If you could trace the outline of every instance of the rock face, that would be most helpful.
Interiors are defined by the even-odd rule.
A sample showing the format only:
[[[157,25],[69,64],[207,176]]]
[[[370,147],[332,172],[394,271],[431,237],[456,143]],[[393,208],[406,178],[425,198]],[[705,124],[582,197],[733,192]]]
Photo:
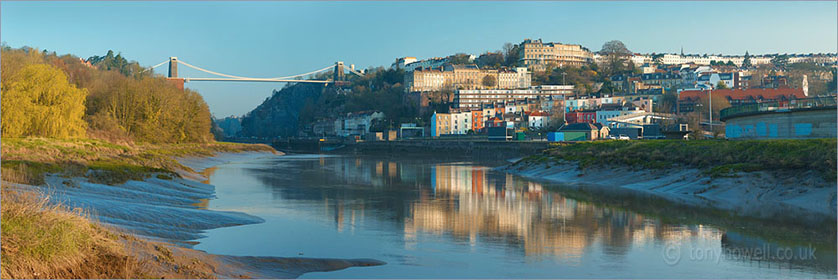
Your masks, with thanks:
[[[252,111],[242,117],[241,124],[241,135],[247,137],[282,137],[295,136],[300,125],[300,118],[301,112],[305,105],[318,99],[323,92],[324,86],[317,84],[311,84],[299,83],[284,88],[279,91],[274,90],[273,95]]]

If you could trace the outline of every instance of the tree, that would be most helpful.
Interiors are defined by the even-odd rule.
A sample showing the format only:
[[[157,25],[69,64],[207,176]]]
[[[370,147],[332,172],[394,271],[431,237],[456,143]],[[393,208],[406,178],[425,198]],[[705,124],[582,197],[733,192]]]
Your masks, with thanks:
[[[663,58],[664,54],[653,54],[652,57],[653,63],[656,65],[662,65],[663,63]]]
[[[470,58],[470,56],[464,53],[459,53],[450,56],[447,58],[447,62],[456,65],[469,64],[471,63]]]
[[[718,121],[719,119],[719,114],[721,110],[730,107],[730,103],[727,98],[720,95],[713,91],[716,96],[712,98],[713,120]],[[710,101],[709,94],[701,96],[699,103],[701,107],[699,110],[701,111],[702,120],[709,119],[708,113],[710,109]]]
[[[210,133],[211,121],[208,107],[199,94],[189,90],[180,90],[162,76],[153,76],[151,70],[141,74],[139,65],[111,52],[106,56],[93,59],[99,63],[99,67],[91,67],[77,57],[69,55],[58,56],[53,53],[46,53],[27,48],[16,49],[4,48],[2,53],[2,77],[3,135],[65,137],[92,137],[125,143],[134,141],[149,142],[204,142],[213,139]],[[27,111],[25,117],[38,117],[33,120],[13,121],[21,111]],[[48,119],[58,112],[64,114],[57,121]],[[26,128],[25,133],[20,135],[13,126]],[[34,99],[20,92],[38,95]]]
[[[83,119],[85,109],[84,105],[87,94],[86,90],[77,88],[69,83],[66,76],[61,70],[46,64],[34,64],[23,67],[17,74],[2,82],[2,137],[17,137],[34,136],[64,138],[85,137],[86,125]]]
[[[617,40],[612,40],[604,43],[600,52],[601,54],[605,55],[628,56],[632,53],[627,48],[621,41]]]
[[[751,57],[748,51],[746,51],[742,64],[742,67],[745,68],[750,68],[752,65]]]
[[[788,62],[788,56],[786,55],[778,55],[773,58],[770,61],[775,67],[783,69],[787,66]]]
[[[728,89],[728,88],[727,84],[722,81],[719,81],[716,86],[716,89]]]
[[[503,47],[504,62],[504,66],[513,67],[517,65],[520,58],[520,50],[519,45],[513,44],[506,42]]]
[[[492,75],[485,75],[482,81],[482,85],[488,88],[493,88],[495,87],[497,83],[497,79]]]
[[[678,95],[674,93],[666,93],[661,97],[661,101],[653,107],[656,112],[663,113],[674,113],[678,111],[676,107],[678,104]]]
[[[137,62],[133,61],[130,62],[119,54],[115,56],[113,51],[109,50],[105,56],[91,56],[87,61],[103,70],[112,70],[117,71],[126,76],[136,78],[140,78],[151,73],[144,70]]]
[[[627,71],[627,64],[631,64],[628,60],[632,53],[626,47],[621,41],[613,40],[603,44],[600,54],[606,56],[606,64],[604,70],[606,76],[612,76]]]
[[[477,65],[482,68],[487,67],[498,68],[504,64],[504,58],[502,52],[498,51],[493,53],[492,52],[488,52],[479,56],[476,60]]]

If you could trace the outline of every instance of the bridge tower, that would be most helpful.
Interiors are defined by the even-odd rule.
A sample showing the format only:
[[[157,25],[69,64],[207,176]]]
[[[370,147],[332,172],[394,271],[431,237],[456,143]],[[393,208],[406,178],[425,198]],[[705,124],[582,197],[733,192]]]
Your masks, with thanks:
[[[168,78],[178,78],[177,63],[177,57],[170,57],[169,64],[168,74]]]
[[[344,79],[344,65],[342,61],[339,61],[335,63],[334,76],[334,81],[343,81]]]
[[[184,90],[184,87],[185,79],[180,78],[178,77],[177,64],[177,57],[171,57],[170,56],[168,73],[167,80],[175,85],[178,89],[183,90]]]

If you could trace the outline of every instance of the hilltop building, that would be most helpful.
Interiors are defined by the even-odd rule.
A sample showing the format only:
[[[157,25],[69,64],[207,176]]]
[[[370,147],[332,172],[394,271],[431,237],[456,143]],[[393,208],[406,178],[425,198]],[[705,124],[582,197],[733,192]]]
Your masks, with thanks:
[[[548,65],[554,65],[558,67],[572,66],[577,67],[593,62],[593,53],[588,49],[577,44],[547,43],[543,43],[541,39],[536,40],[526,39],[520,44],[519,56],[521,64],[535,71],[544,71]]]
[[[474,64],[466,65],[460,65],[444,64],[442,67],[417,69],[413,71],[405,73],[405,90],[408,92],[417,92],[440,91],[448,89],[484,89],[488,88],[501,89],[528,88],[531,84],[532,76],[523,66],[514,70],[507,70],[481,69]],[[495,84],[490,86],[484,83],[487,77]]]

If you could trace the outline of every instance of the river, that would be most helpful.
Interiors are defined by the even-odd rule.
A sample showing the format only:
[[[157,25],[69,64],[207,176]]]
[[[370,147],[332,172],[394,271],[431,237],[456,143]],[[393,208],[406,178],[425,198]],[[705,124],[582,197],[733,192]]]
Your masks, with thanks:
[[[458,160],[312,155],[287,155],[279,157],[265,157],[223,164],[208,170],[210,183],[216,186],[216,198],[208,201],[206,209],[242,212],[265,219],[264,223],[209,230],[194,248],[216,254],[230,255],[329,258],[373,258],[389,263],[383,266],[351,268],[339,271],[304,274],[302,278],[598,278],[621,277],[661,278],[778,278],[783,277],[836,278],[835,247],[812,246],[809,242],[769,242],[760,237],[685,220],[679,223],[679,217],[643,215],[621,205],[572,199],[557,185],[529,180],[493,170],[505,162],[471,162]]]

